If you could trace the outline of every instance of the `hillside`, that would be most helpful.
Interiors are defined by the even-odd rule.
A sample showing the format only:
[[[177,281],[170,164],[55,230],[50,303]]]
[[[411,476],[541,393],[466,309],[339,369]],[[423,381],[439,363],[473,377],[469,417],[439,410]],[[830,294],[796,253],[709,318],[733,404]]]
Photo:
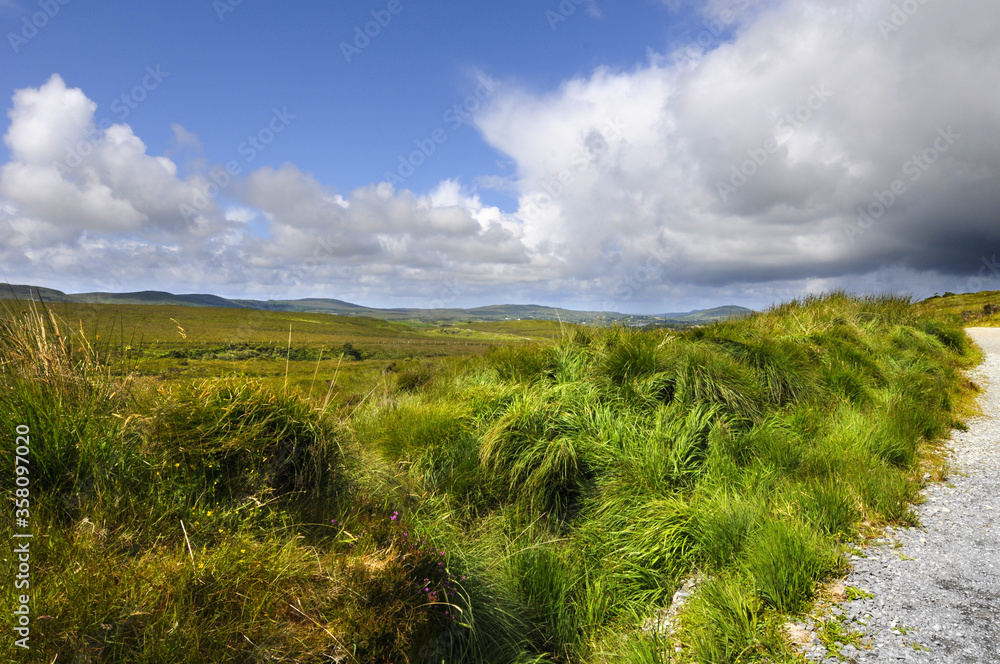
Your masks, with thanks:
[[[3,285],[0,289],[0,299],[41,300],[48,302],[63,302],[90,304],[163,305],[243,309],[283,312],[324,313],[346,316],[357,316],[394,321],[455,322],[490,322],[510,320],[545,320],[584,324],[600,324],[621,323],[633,326],[652,325],[687,326],[749,315],[751,310],[736,306],[725,306],[683,313],[671,313],[656,315],[638,315],[613,312],[580,311],[537,305],[492,305],[468,309],[456,308],[433,309],[399,308],[386,309],[367,307],[335,299],[311,298],[292,300],[268,300],[230,299],[208,294],[175,294],[157,291],[146,291],[130,293],[112,293],[100,292],[68,294],[58,290],[24,285]]]
[[[975,293],[960,294],[946,293],[942,296],[934,296],[918,303],[916,307],[918,311],[940,316],[946,316],[970,326],[981,326],[992,327],[1000,325],[1000,291],[984,291]]]
[[[313,359],[298,391],[289,383],[288,354],[247,362],[235,351],[199,356],[201,340],[225,333],[234,316],[256,316],[260,312],[210,308],[67,304],[0,311],[0,428],[20,434],[31,464],[30,527],[40,536],[32,541],[32,599],[49,617],[31,636],[38,661],[68,660],[82,653],[100,661],[305,661],[602,664],[612,662],[728,664],[798,662],[780,627],[807,612],[861,541],[887,524],[912,525],[924,473],[936,473],[936,441],[958,422],[970,387],[959,370],[977,361],[976,351],[956,323],[919,312],[904,299],[833,295],[784,304],[758,315],[685,330],[595,329],[535,320],[436,326],[286,312],[264,312],[259,329],[285,334],[290,319],[306,343],[321,343],[326,320],[370,344],[401,335],[508,339],[482,354],[452,362],[381,361],[336,404],[329,397],[344,382],[343,367],[371,364]],[[178,337],[176,363],[184,368],[229,367],[228,372],[169,380],[134,373],[134,359],[116,338],[82,339],[72,318],[118,308]],[[676,590],[692,592],[676,624],[666,617]],[[848,635],[838,622],[818,631],[830,649]],[[559,336],[541,343],[515,340],[544,325]],[[21,485],[13,471],[0,475],[0,490],[12,493]],[[0,464],[16,468],[15,447],[0,446]],[[15,524],[8,519],[0,533],[10,539]]]

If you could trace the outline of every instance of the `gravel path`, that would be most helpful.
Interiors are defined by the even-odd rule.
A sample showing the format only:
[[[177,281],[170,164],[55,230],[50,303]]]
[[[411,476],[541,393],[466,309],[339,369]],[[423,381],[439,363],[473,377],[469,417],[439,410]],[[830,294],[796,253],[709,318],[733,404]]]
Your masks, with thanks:
[[[985,390],[979,397],[983,416],[970,420],[968,432],[955,431],[949,444],[952,473],[945,484],[929,485],[924,492],[927,501],[916,509],[923,527],[891,530],[880,544],[866,550],[867,557],[853,560],[854,569],[844,584],[862,589],[874,596],[846,602],[840,608],[870,640],[871,649],[842,651],[845,659],[863,663],[902,662],[1000,664],[1000,328],[969,328],[968,333],[986,352],[986,360],[969,376]]]

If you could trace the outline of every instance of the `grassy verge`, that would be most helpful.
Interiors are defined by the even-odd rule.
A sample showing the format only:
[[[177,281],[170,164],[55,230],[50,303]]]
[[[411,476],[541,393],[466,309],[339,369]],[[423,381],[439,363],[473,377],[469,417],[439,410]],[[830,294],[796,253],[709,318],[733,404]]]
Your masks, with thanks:
[[[912,523],[924,452],[951,427],[966,393],[959,369],[975,361],[975,353],[957,322],[918,311],[906,300],[835,295],[785,304],[747,319],[683,331],[574,330],[556,343],[496,347],[477,359],[431,368],[422,363],[379,374],[360,400],[341,404],[272,378],[218,377],[166,382],[136,381],[128,355],[87,344],[46,311],[6,311],[0,323],[0,426],[11,438],[19,424],[31,429],[32,657],[114,662],[208,661],[477,662],[720,662],[792,660],[778,628],[787,616],[807,609],[819,582],[844,570],[843,547],[885,523]],[[672,634],[654,627],[685,578],[701,580]],[[0,473],[0,489],[15,499],[15,474]],[[14,468],[12,447],[0,450],[3,468]],[[17,599],[8,583],[4,601]]]
[[[1000,326],[1000,291],[985,291],[976,293],[956,294],[948,292],[941,296],[936,295],[915,305],[920,312],[947,318],[961,323],[967,326],[993,327]]]

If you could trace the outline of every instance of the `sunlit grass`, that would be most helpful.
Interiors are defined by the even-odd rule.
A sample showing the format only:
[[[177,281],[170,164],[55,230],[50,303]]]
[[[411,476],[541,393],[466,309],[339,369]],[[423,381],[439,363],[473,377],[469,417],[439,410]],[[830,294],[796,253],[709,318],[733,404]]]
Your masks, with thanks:
[[[955,320],[927,317],[901,298],[861,298],[835,294],[788,303],[752,317],[679,332],[567,328],[554,343],[468,347],[442,358],[420,354],[345,360],[349,350],[372,348],[361,336],[304,342],[295,360],[285,325],[281,353],[153,357],[118,325],[118,339],[72,328],[46,308],[6,309],[0,317],[0,427],[31,426],[35,626],[39,661],[87,656],[94,661],[590,662],[775,661],[790,658],[776,625],[809,606],[819,583],[843,571],[843,548],[882,524],[911,524],[925,461],[967,404],[970,388],[958,371],[978,359]],[[643,629],[688,577],[702,580],[673,635]],[[190,336],[201,334],[196,318],[177,321]],[[400,331],[373,327],[371,342]],[[0,486],[12,496],[13,474],[5,472]],[[10,446],[4,446],[0,463],[13,467]]]

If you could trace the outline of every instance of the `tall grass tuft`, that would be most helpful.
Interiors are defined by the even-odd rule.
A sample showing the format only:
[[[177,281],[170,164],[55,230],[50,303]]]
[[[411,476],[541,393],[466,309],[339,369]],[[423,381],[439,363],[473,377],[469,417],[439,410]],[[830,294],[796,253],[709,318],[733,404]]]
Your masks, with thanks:
[[[752,496],[721,488],[711,496],[695,501],[695,529],[699,556],[705,561],[710,569],[721,570],[729,567],[738,560],[746,545],[755,533],[765,513],[766,505],[762,505]]]
[[[80,513],[80,506],[89,499],[100,496],[107,486],[121,480],[127,487],[148,478],[133,446],[118,446],[117,442],[131,399],[128,355],[111,353],[107,347],[90,343],[83,331],[75,332],[46,307],[33,302],[21,305],[2,302],[0,307],[0,377],[4,386],[0,393],[0,425],[8,432],[23,424],[39,434],[35,437],[32,450],[32,485],[38,496],[35,504],[50,510],[61,519],[72,520]],[[14,492],[14,474],[4,472],[0,477],[0,489]],[[10,450],[6,448],[0,453],[5,460],[12,459]]]
[[[695,660],[702,664],[725,664],[747,661],[751,652],[760,648],[762,606],[752,591],[752,584],[737,574],[730,573],[713,578],[703,585],[688,612],[686,622],[691,635],[691,647]]]
[[[304,401],[272,389],[261,382],[246,378],[209,379],[184,387],[157,406],[150,428],[151,453],[161,457],[167,465],[178,463],[203,476],[206,488],[222,499],[298,494],[313,499],[335,495],[342,477],[342,455],[336,432]]]
[[[747,553],[746,567],[757,589],[759,596],[770,606],[782,612],[793,613],[801,609],[806,601],[812,597],[815,583],[838,568],[837,556],[829,550],[818,536],[799,524],[783,520],[773,519],[762,526]]]
[[[778,661],[788,657],[775,626],[808,607],[818,582],[841,571],[843,548],[870,526],[912,522],[924,449],[947,432],[966,393],[959,371],[977,357],[956,322],[920,314],[905,298],[831,294],[788,302],[751,317],[675,332],[618,329],[568,332],[550,344],[502,346],[449,372],[384,375],[367,397],[333,411],[246,375],[134,390],[125,344],[98,346],[41,307],[3,311],[0,320],[0,427],[30,426],[33,433],[32,486],[37,492],[37,602],[51,608],[52,622],[39,632],[39,660],[130,661],[552,662],[677,662],[676,646],[690,646],[680,658],[702,662]],[[686,578],[705,579],[681,613],[680,632],[669,637],[642,624],[665,608]],[[13,467],[10,447],[0,447],[0,464]],[[3,473],[0,488],[12,490],[12,473]]]

